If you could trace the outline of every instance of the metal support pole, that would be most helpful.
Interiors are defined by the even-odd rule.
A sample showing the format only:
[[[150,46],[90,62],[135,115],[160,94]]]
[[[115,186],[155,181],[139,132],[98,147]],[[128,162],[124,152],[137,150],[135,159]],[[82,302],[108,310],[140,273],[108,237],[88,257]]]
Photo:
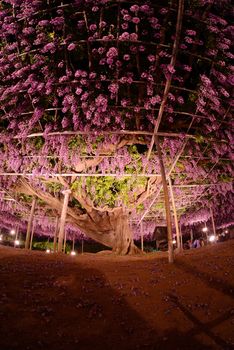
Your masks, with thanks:
[[[174,216],[175,226],[176,230],[176,234],[177,246],[178,250],[181,250],[180,233],[179,229],[178,218],[175,204],[174,195],[172,187],[172,185],[170,177],[168,177],[170,191],[172,204]]]
[[[63,246],[64,232],[65,225],[66,219],[67,209],[69,200],[69,196],[71,192],[70,190],[65,190],[64,192],[63,190],[64,198],[64,199],[62,211],[60,221],[60,225],[58,239],[58,253],[62,253]]]
[[[172,236],[172,226],[171,221],[170,206],[168,189],[167,184],[166,175],[162,156],[161,149],[158,136],[156,134],[155,139],[155,143],[157,150],[160,166],[162,182],[163,186],[164,196],[166,215],[167,228],[168,240],[168,259],[169,263],[173,263],[174,261],[173,243]]]
[[[56,252],[57,248],[57,237],[58,233],[59,221],[59,217],[57,216],[55,220],[55,227],[54,236],[53,249],[54,253]]]
[[[25,244],[25,249],[29,249],[30,242],[30,238],[32,226],[34,213],[36,204],[36,197],[33,197],[33,198],[30,214],[28,222],[26,237]]]

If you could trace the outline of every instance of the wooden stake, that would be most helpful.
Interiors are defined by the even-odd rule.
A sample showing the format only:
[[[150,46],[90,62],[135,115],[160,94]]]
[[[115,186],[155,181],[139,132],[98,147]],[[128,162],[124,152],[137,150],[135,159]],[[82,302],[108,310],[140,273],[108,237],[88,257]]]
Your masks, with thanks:
[[[168,177],[170,191],[172,204],[174,216],[175,226],[176,230],[177,246],[178,250],[181,250],[180,233],[179,229],[178,218],[175,204],[174,195],[172,187],[171,179],[172,178]]]
[[[33,197],[33,198],[30,214],[28,222],[26,237],[25,244],[25,249],[29,249],[30,241],[31,230],[32,226],[34,213],[36,204],[36,197]]]
[[[173,263],[174,261],[173,243],[172,236],[172,226],[171,221],[170,206],[168,189],[167,184],[166,175],[163,161],[162,157],[161,148],[157,134],[155,137],[155,143],[157,150],[160,165],[161,175],[163,187],[165,204],[166,216],[167,227],[168,241],[168,259],[169,263]]]
[[[62,209],[60,221],[60,225],[58,239],[58,253],[62,253],[63,246],[64,232],[65,225],[66,219],[67,209],[69,200],[69,196],[71,192],[70,190],[65,190],[64,192],[63,190],[64,198],[63,207]]]
[[[84,249],[84,240],[82,238],[82,246],[81,249],[82,247],[81,252],[83,255]]]

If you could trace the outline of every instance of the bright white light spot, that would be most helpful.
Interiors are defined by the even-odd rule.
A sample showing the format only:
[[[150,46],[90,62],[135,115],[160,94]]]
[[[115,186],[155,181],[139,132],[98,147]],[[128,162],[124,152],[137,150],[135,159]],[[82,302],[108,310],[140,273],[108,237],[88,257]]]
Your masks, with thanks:
[[[50,253],[51,252],[50,249],[46,249],[46,253]]]
[[[11,235],[15,235],[15,230],[13,228],[10,232]]]
[[[209,238],[210,243],[211,242],[214,242],[216,240],[216,236],[215,235],[211,235]]]
[[[176,244],[176,240],[175,239],[172,241],[174,243],[172,244]]]
[[[76,255],[76,252],[75,251],[71,251],[71,255],[74,256]]]
[[[2,235],[0,235],[0,241],[2,241]]]
[[[206,228],[205,226],[202,230],[203,232],[207,232],[208,230],[207,226]]]
[[[228,233],[228,230],[225,230],[225,233]]]
[[[19,246],[20,245],[20,241],[19,240],[15,240],[15,242],[14,242],[16,246]]]

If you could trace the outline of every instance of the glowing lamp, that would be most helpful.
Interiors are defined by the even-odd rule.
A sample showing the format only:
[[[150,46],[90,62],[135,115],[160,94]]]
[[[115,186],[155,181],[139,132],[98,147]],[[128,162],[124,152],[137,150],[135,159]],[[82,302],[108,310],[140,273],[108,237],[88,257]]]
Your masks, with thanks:
[[[228,233],[228,230],[225,230],[225,233]]]
[[[207,226],[206,228],[205,226],[202,230],[203,232],[207,232],[208,230]]]
[[[20,245],[20,241],[19,240],[15,240],[15,242],[14,240],[15,246],[19,246]]]
[[[0,235],[0,241],[2,241],[2,235]]]
[[[176,244],[176,240],[175,239],[171,242],[174,244]]]
[[[13,228],[10,232],[11,235],[15,235],[15,230]]]
[[[50,253],[50,249],[46,249],[46,253],[49,254]]]
[[[75,251],[71,251],[71,255],[74,256],[76,255],[76,252]]]
[[[210,237],[209,235],[209,240],[210,242],[214,242],[216,240],[216,236],[215,235],[211,235]]]

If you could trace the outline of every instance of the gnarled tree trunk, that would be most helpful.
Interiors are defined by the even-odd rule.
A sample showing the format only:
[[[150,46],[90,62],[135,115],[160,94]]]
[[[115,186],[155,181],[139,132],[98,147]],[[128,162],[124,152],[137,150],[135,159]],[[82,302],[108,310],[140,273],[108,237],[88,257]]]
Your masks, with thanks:
[[[117,208],[112,212],[104,211],[106,212],[101,212],[97,210],[93,210],[87,214],[82,215],[75,218],[71,214],[72,209],[69,207],[68,214],[68,221],[70,221],[75,225],[79,227],[87,236],[104,245],[111,247],[113,252],[119,255],[134,254],[139,254],[140,251],[134,244],[132,231],[129,225],[128,215],[124,212],[122,208]]]
[[[86,207],[86,214],[78,209],[69,207],[67,209],[67,214],[66,221],[71,223],[76,226],[89,237],[106,246],[112,248],[113,252],[120,255],[133,254],[140,254],[141,252],[134,244],[132,231],[129,225],[128,213],[120,207],[109,210],[94,208],[84,203],[83,199],[80,199]],[[55,209],[61,215],[63,204],[59,199],[54,197],[50,193],[46,193],[38,189],[33,188],[31,184],[24,180],[21,180],[16,189],[17,191],[36,196],[44,201],[51,208]]]

